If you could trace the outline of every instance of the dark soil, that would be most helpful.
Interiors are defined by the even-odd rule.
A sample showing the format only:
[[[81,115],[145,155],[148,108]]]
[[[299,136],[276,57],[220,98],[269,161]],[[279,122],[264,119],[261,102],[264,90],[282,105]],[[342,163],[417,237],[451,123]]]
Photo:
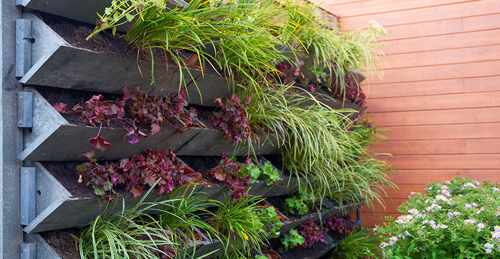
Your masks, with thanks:
[[[48,25],[63,38],[74,47],[82,48],[109,55],[123,58],[129,60],[137,60],[139,54],[139,60],[150,62],[151,60],[151,55],[149,50],[139,51],[135,49],[124,40],[117,35],[115,37],[108,32],[102,32],[94,36],[87,41],[86,39],[94,30],[95,26],[50,14],[40,12],[39,15],[44,21]],[[157,49],[153,51],[155,64],[166,64],[168,59],[163,51]],[[174,64],[172,60],[169,64]]]
[[[92,98],[92,96],[102,94],[103,96],[103,101],[107,100],[114,101],[118,99],[122,99],[123,95],[113,94],[108,94],[93,92],[48,87],[38,86],[33,87],[52,105],[61,102],[66,104],[66,113],[60,114],[70,123],[79,126],[89,126],[88,121],[80,116],[82,114],[71,112],[74,106],[79,104],[83,107],[85,102]],[[183,125],[175,118],[171,118],[168,122],[160,125],[162,130],[179,130]],[[125,114],[124,118],[131,118],[130,107],[127,103],[125,106]],[[146,125],[138,125],[142,131],[150,131],[150,124]],[[119,124],[113,122],[108,127],[115,128],[122,128]],[[108,126],[103,123],[103,127]]]
[[[186,163],[189,167],[196,171],[201,173],[203,178],[208,180],[211,183],[215,185],[225,185],[222,182],[210,177],[208,177],[207,173],[218,165],[221,159],[220,157],[206,156],[178,156],[182,161]]]
[[[198,116],[198,120],[204,124],[207,128],[215,129],[215,128],[209,118],[214,116],[213,112],[217,110],[213,108],[205,106],[191,105],[190,107],[192,107],[196,109]],[[187,108],[189,111],[189,107]]]
[[[82,163],[80,162],[41,162],[44,167],[71,193],[73,198],[102,198],[101,196],[97,196],[94,192],[94,189],[90,186],[86,186],[82,183],[78,183],[79,176],[77,173],[76,166]],[[120,195],[125,195],[129,193],[124,186],[114,186],[113,189]],[[149,189],[145,186],[145,192]]]
[[[177,67],[177,63],[173,59],[170,54],[160,48],[144,49],[139,49],[136,45],[130,44],[120,35],[112,36],[111,28],[94,36],[87,41],[86,39],[93,31],[95,26],[50,14],[41,12],[35,12],[39,17],[65,40],[73,46],[80,48],[85,49],[104,54],[119,57],[128,60],[151,62],[151,50],[153,53],[153,58],[155,64]],[[187,64],[191,63],[191,60],[197,60],[194,52],[183,50],[178,50],[179,58],[183,58]],[[218,72],[208,64],[204,69],[207,74],[218,76],[222,74],[222,70]],[[190,66],[193,68],[201,69],[199,60]],[[213,60],[212,65],[217,63]]]
[[[334,245],[329,245],[325,243],[321,242],[317,242],[311,247],[305,248],[300,245],[290,250],[283,252],[285,253],[280,253],[281,258],[286,259],[294,259],[315,258],[319,258],[316,255],[326,250],[334,247]],[[283,247],[281,243],[280,238],[277,238],[269,241],[273,250],[279,251],[279,247]],[[334,239],[334,244],[341,242]]]
[[[76,237],[80,237],[80,228],[72,228],[68,229],[60,230],[48,232],[41,232],[40,234],[43,239],[60,255],[62,259],[76,259],[80,258],[78,247],[78,243],[75,239],[71,234],[75,235]]]

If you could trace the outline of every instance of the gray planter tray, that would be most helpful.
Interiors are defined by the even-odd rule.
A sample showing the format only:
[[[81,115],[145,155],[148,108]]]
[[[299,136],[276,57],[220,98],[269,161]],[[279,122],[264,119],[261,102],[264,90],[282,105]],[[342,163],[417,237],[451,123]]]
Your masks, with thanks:
[[[233,154],[237,156],[242,156],[247,155],[248,151],[247,146],[242,146],[239,150],[235,150],[235,145],[231,145],[231,140],[224,140],[225,133],[223,131],[214,129],[204,129],[192,139],[177,150],[177,155],[194,156],[218,156],[222,153],[225,153],[229,155]],[[265,142],[263,139],[262,143],[254,143],[255,151],[257,155],[263,155],[280,154],[280,148],[275,139],[273,138],[268,138]]]
[[[149,95],[165,95],[179,90],[180,75],[177,66],[167,66],[155,64],[154,71],[156,85],[152,85],[141,75],[151,76],[151,63],[125,59],[75,47],[68,43],[39,18],[33,14],[25,12],[22,17],[32,21],[32,36],[35,40],[32,46],[32,66],[20,80],[21,84],[49,86],[70,89],[122,94],[122,87],[138,85]],[[202,75],[201,71],[196,69],[189,69],[201,93],[201,97],[194,82],[188,73],[188,69],[182,68],[183,76],[187,86],[187,91],[189,95],[188,102],[192,104],[211,106],[216,106],[215,98],[230,97],[230,92],[225,78],[206,74]],[[143,73],[139,72],[138,65]]]
[[[19,160],[40,161],[82,161],[86,159],[76,158],[80,153],[93,148],[89,140],[97,135],[99,128],[87,126],[77,126],[71,124],[61,115],[34,89],[29,87],[25,87],[25,91],[33,92],[33,127],[24,131],[24,150],[18,156]],[[147,132],[149,138],[143,138],[136,144],[131,144],[125,141],[123,136],[127,133],[125,129],[106,128],[102,128],[100,135],[113,145],[104,151],[106,152],[96,151],[96,159],[101,160],[113,160],[131,156],[144,150],[150,148],[162,150],[166,150],[170,149],[175,150],[202,130],[201,128],[191,128],[180,134],[175,130],[163,130],[153,136]]]
[[[103,14],[106,7],[111,6],[111,0],[16,0],[16,5],[20,5],[29,9],[41,11],[90,24],[95,25],[97,20],[99,19],[97,13]],[[171,8],[175,6],[177,1],[168,1],[166,6]],[[130,24],[126,24],[117,28],[121,31],[125,31]],[[184,1],[180,0],[180,6],[188,5]]]
[[[24,232],[31,233],[60,229],[80,226],[89,223],[102,213],[107,203],[96,198],[79,198],[73,197],[72,193],[67,189],[39,162],[34,162],[37,171],[36,176],[36,191],[37,189],[35,219],[26,226]],[[295,190],[297,181],[293,178],[288,185],[288,178],[283,178],[277,181],[275,186],[269,187],[262,181],[258,181],[245,188],[252,195],[259,195],[266,197],[284,195]],[[210,187],[198,185],[194,191],[203,196],[222,201],[231,195],[230,191],[225,185]],[[131,193],[124,196],[115,197],[116,206],[113,211],[117,211],[121,209],[122,199],[124,199],[127,208],[137,204],[141,197],[134,197]],[[157,192],[152,191],[146,199],[145,202],[151,202],[163,198]],[[76,173],[73,171],[67,173]]]

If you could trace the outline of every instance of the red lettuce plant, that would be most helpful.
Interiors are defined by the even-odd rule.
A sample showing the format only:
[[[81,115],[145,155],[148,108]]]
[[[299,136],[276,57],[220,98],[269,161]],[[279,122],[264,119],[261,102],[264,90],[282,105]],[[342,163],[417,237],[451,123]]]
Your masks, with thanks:
[[[123,89],[125,94],[122,100],[117,99],[116,101],[104,100],[102,95],[95,95],[89,100],[82,105],[78,104],[74,106],[72,111],[66,111],[66,104],[62,103],[57,103],[53,106],[58,112],[63,113],[71,112],[79,114],[88,124],[95,127],[104,123],[109,127],[113,124],[118,125],[126,129],[127,133],[124,138],[130,143],[134,144],[138,142],[140,136],[147,137],[147,135],[138,128],[135,124],[150,126],[151,134],[157,134],[161,129],[160,125],[170,125],[176,127],[169,120],[174,117],[177,117],[185,124],[178,130],[183,131],[194,124],[197,114],[195,109],[191,108],[189,112],[185,112],[184,107],[188,105],[184,88],[178,94],[172,93],[165,97],[155,96],[149,96],[143,92],[139,86],[136,86],[136,92],[131,91],[126,85]],[[99,134],[94,138],[90,139],[91,144],[93,144],[95,149],[99,149],[103,151],[112,144],[105,141]],[[131,118],[125,118],[125,107],[128,104]]]
[[[182,163],[176,159],[176,155],[169,149],[169,157],[165,151],[158,152],[157,150],[147,149],[140,154],[136,154],[131,158],[122,158],[118,163],[108,162],[103,165],[98,164],[94,158],[94,149],[83,153],[79,156],[88,158],[90,162],[85,162],[77,167],[78,173],[80,175],[79,182],[87,185],[92,185],[97,195],[103,195],[108,191],[114,192],[113,187],[119,185],[124,186],[136,197],[141,195],[146,185],[152,186],[158,181],[159,191],[160,195],[168,194],[177,186],[195,181],[201,179],[201,175]]]
[[[345,215],[341,218],[337,218],[335,215],[333,218],[331,218],[323,220],[323,225],[326,229],[331,231],[335,233],[342,234],[345,232],[345,234],[349,235],[353,230],[355,226],[355,223],[350,216],[351,215]]]
[[[212,124],[216,127],[222,129],[226,134],[224,138],[225,140],[232,139],[231,144],[241,141],[246,140],[249,136],[250,132],[248,126],[249,119],[244,113],[244,107],[250,105],[250,98],[246,97],[245,104],[240,104],[241,100],[236,94],[232,94],[231,99],[226,98],[226,103],[224,104],[220,98],[216,99],[220,106],[220,110],[214,113],[215,117],[211,117]]]
[[[239,200],[249,193],[244,192],[246,186],[248,186],[252,179],[250,178],[249,174],[242,175],[241,171],[242,165],[241,163],[233,161],[232,159],[228,158],[226,154],[222,153],[221,154],[222,159],[218,166],[211,170],[207,175],[220,181],[225,183],[228,188],[233,192],[231,196],[232,201]],[[250,166],[251,162],[251,158],[247,158],[245,162],[246,167]]]
[[[304,237],[305,241],[302,245],[304,247],[310,247],[314,245],[315,243],[319,241],[324,242],[324,237],[320,230],[319,226],[310,219],[309,220],[303,223],[296,228],[298,232],[298,234]]]
[[[338,86],[336,89],[332,89],[332,91],[325,91],[327,92],[333,97],[342,100],[349,100],[354,103],[357,104],[363,108],[366,103],[366,96],[360,86],[358,86],[354,80],[350,78],[345,78],[345,92],[342,92],[340,88]]]

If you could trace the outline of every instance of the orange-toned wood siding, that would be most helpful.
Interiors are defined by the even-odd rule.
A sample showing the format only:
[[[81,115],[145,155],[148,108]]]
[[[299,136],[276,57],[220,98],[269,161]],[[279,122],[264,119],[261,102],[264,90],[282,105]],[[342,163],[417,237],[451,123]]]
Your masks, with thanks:
[[[398,215],[397,206],[403,202],[412,191],[422,191],[427,182],[450,180],[455,176],[468,176],[481,181],[485,179],[500,181],[500,0],[326,0],[325,4],[338,10],[340,22],[348,29],[366,27],[370,19],[380,23],[388,32],[383,49],[387,65],[384,69],[384,78],[371,78],[371,86],[365,90],[368,94],[368,113],[376,120],[375,125],[390,129],[382,134],[389,136],[388,140],[373,147],[377,152],[394,154],[386,158],[399,172],[390,178],[400,187],[399,191],[389,191],[389,195],[393,200],[387,199],[386,209],[376,206],[375,211],[362,208],[361,219],[365,225],[370,226],[380,222],[383,215]]]

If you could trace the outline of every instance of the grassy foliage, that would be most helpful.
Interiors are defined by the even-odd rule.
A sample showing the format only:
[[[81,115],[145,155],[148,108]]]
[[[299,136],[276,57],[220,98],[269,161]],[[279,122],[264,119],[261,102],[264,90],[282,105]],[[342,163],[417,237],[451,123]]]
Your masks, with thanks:
[[[209,221],[212,227],[223,236],[222,242],[223,246],[223,255],[228,256],[232,253],[236,253],[242,256],[249,256],[251,252],[252,246],[259,246],[265,242],[270,236],[266,229],[265,223],[269,219],[262,217],[261,208],[256,204],[264,200],[260,197],[247,195],[241,200],[234,202],[228,197],[223,204],[220,205],[217,211]]]
[[[365,229],[361,229],[361,230],[353,232],[348,236],[340,243],[335,246],[335,248],[330,255],[329,258],[334,259],[360,259],[377,258],[381,258],[381,250],[379,247],[381,241],[380,238],[370,231]]]
[[[154,258],[160,255],[168,255],[161,247],[176,245],[166,230],[162,228],[156,220],[145,212],[158,211],[158,205],[165,205],[173,201],[167,200],[160,202],[151,203],[143,202],[149,192],[139,201],[141,202],[129,209],[125,209],[125,201],[122,202],[123,209],[115,213],[111,213],[112,207],[108,204],[104,213],[96,218],[89,226],[86,230],[81,233],[79,240],[79,249],[81,258]]]

